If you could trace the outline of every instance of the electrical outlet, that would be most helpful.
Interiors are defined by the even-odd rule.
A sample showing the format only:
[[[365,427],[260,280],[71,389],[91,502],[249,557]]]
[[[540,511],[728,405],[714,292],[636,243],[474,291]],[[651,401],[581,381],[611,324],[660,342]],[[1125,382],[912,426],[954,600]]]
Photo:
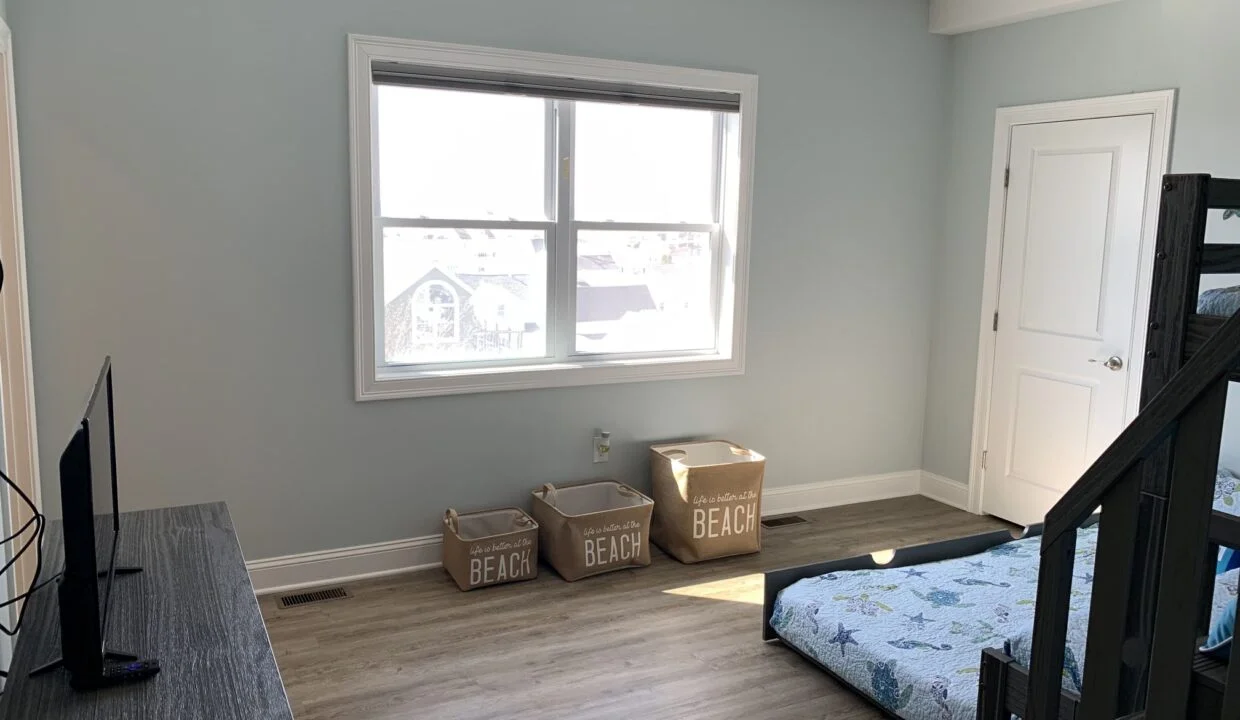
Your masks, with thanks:
[[[596,464],[607,463],[609,459],[610,449],[610,433],[604,432],[598,432],[593,439],[593,462]]]

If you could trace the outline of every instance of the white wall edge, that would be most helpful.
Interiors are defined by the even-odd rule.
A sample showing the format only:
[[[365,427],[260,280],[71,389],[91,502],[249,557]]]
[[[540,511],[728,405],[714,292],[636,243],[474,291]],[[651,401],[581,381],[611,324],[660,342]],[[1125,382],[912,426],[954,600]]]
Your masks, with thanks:
[[[345,548],[297,554],[246,562],[256,594],[261,595],[280,593],[320,586],[391,576],[439,567],[442,559],[441,534]],[[925,485],[924,475],[919,469],[902,472],[770,488],[763,492],[762,509],[764,516],[779,515],[851,504],[918,495]],[[942,497],[930,496],[944,503]]]
[[[926,471],[921,472],[919,491],[921,495],[947,505],[968,511],[969,507],[969,488],[966,484]]]
[[[17,487],[28,495],[35,508],[43,509],[41,490],[31,344],[31,335],[18,134],[11,30],[0,17],[0,112],[4,120],[0,123],[0,253],[5,273],[4,293],[0,297],[0,427],[7,429],[0,445],[0,460]],[[13,562],[13,572],[0,581],[0,598],[14,598],[27,591],[36,573],[34,553],[11,557],[5,552],[4,559]],[[11,494],[0,523],[6,536],[33,519],[33,510]],[[7,667],[12,657],[13,641],[10,636],[0,636],[0,665]],[[18,604],[0,609],[0,620],[12,627],[18,620]]]
[[[1111,4],[1122,0],[932,0],[930,12],[930,31],[937,34],[957,34],[972,31]]]

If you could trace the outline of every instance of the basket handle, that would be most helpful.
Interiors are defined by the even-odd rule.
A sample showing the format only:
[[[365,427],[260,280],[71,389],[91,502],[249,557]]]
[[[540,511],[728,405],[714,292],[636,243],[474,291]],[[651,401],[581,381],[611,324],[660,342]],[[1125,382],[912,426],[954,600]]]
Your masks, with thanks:
[[[556,494],[556,489],[552,483],[545,483],[542,488],[543,494],[543,500],[554,507],[556,504],[555,500]]]
[[[752,457],[754,453],[751,449],[742,446],[735,443],[729,442],[728,444],[732,446],[731,450],[732,454],[741,457]]]
[[[459,534],[459,513],[454,509],[450,508],[445,511],[444,521],[453,532]]]

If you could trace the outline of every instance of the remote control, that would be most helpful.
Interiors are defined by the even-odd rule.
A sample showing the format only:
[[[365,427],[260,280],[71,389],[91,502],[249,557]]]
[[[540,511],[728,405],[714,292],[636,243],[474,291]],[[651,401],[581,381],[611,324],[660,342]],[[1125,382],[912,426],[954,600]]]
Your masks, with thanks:
[[[109,685],[140,681],[150,678],[159,673],[160,667],[157,660],[141,660],[128,662],[107,662],[103,669],[103,678],[104,684]]]

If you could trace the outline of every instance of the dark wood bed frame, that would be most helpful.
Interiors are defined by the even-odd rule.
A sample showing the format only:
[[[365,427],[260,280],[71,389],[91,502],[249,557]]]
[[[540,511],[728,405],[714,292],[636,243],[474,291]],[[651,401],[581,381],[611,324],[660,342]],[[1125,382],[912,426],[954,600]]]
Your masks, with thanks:
[[[1014,714],[1029,720],[1240,719],[1240,662],[1222,665],[1195,650],[1208,630],[1218,546],[1240,547],[1240,518],[1211,511],[1228,384],[1240,380],[1240,313],[1228,319],[1196,315],[1201,274],[1240,274],[1240,245],[1205,244],[1208,211],[1240,208],[1240,181],[1197,175],[1169,175],[1164,178],[1147,339],[1140,414],[1047,515],[1044,523],[1027,531],[1042,538],[1032,655],[1028,669],[997,649],[982,651],[978,708],[978,720],[1007,720]],[[765,573],[763,640],[779,640],[769,623],[777,593],[799,580],[830,572],[914,565],[970,555],[1014,539],[1012,533],[1003,531],[899,550],[887,565],[864,556]],[[1077,530],[1094,522],[1100,522],[1083,685],[1080,695],[1062,689],[1062,673]],[[849,686],[815,659],[792,648],[816,666]]]

